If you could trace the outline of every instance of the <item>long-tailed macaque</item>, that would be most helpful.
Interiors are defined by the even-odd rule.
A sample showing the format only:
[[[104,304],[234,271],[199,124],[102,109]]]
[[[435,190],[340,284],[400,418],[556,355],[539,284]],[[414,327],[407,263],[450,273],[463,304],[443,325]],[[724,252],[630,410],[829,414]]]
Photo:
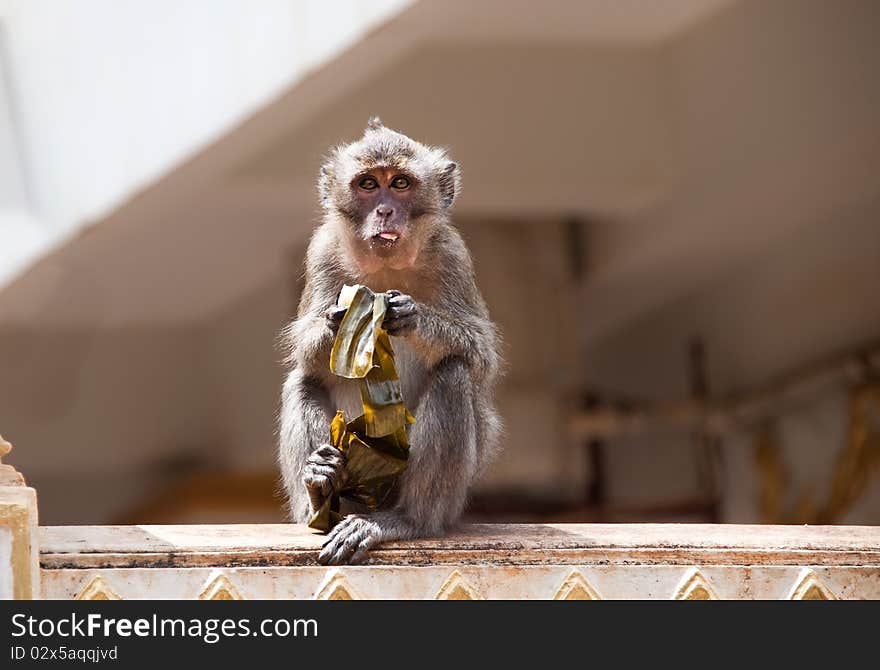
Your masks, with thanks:
[[[378,292],[390,292],[384,326],[391,338],[405,403],[417,418],[407,429],[411,447],[408,466],[385,503],[378,510],[355,509],[343,499],[341,511],[349,515],[331,531],[318,558],[324,564],[363,562],[369,550],[381,542],[440,534],[457,521],[464,507],[469,486],[495,450],[501,425],[494,407],[494,388],[500,365],[498,334],[476,284],[471,254],[450,220],[449,210],[460,188],[460,170],[442,149],[426,146],[390,129],[374,117],[360,140],[334,148],[321,170],[318,188],[324,215],[311,240],[306,258],[305,285],[296,319],[283,332],[290,368],[282,391],[279,461],[292,521],[302,522],[345,482],[345,456],[328,443],[330,419],[342,408],[350,419],[362,413],[358,384],[329,373],[329,356],[344,310],[335,306],[343,284],[363,284]]]

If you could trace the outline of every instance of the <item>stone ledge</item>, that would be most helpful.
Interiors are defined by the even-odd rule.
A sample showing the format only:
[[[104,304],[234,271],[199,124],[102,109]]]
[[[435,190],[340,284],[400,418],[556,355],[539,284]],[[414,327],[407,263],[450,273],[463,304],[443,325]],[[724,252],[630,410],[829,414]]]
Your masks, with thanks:
[[[880,566],[880,526],[787,526],[680,524],[483,524],[466,526],[445,537],[387,544],[371,555],[370,564],[392,566],[469,565],[691,565]],[[45,569],[315,566],[317,554],[324,537],[301,525],[285,524],[246,525],[62,526],[39,528],[40,564]]]

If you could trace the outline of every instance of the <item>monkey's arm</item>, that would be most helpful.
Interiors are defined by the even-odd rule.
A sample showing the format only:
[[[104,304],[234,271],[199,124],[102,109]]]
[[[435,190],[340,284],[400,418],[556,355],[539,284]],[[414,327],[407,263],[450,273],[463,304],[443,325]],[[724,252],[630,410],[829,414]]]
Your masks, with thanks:
[[[291,368],[283,388],[280,418],[279,462],[292,521],[304,522],[322,505],[325,499],[339,489],[346,478],[345,459],[339,450],[328,444],[330,419],[334,413],[325,381],[328,375],[330,351],[344,311],[330,307],[335,301],[335,296],[327,286],[313,281],[307,281],[300,307],[300,316],[288,326],[285,335]]]
[[[288,362],[306,372],[322,379],[329,371],[329,358],[336,332],[345,310],[334,309],[344,279],[335,273],[336,264],[333,253],[334,240],[330,229],[323,225],[314,234],[307,253],[305,282],[296,319],[287,326],[284,336],[288,352]]]
[[[451,356],[458,357],[465,361],[473,375],[478,378],[494,377],[500,363],[496,328],[489,319],[480,314],[481,309],[476,305],[468,305],[465,300],[448,306],[441,303],[437,306],[416,302],[410,296],[396,293],[389,300],[389,307],[384,325],[390,334],[409,337],[412,344],[423,356],[429,365],[434,365]]]
[[[493,373],[497,370],[499,359],[497,348],[497,336],[495,326],[488,320],[473,314],[454,317],[444,311],[425,305],[420,305],[420,313],[415,336],[434,350],[434,355],[441,360],[449,356],[457,356],[466,361],[472,372]]]
[[[336,478],[332,476],[330,470],[322,471],[314,456],[327,441],[329,426],[328,410],[329,402],[328,393],[318,380],[294,368],[288,375],[283,387],[280,417],[280,430],[279,463],[292,521],[303,522],[308,520],[313,506],[319,506],[322,501],[317,498]],[[311,488],[305,484],[307,479],[313,479]],[[325,475],[326,481],[316,480],[319,475]]]
[[[335,335],[331,321],[323,310],[317,305],[291,323],[287,328],[285,335],[288,347],[290,363],[299,368],[320,377],[329,369],[329,359]],[[338,328],[338,320],[334,323]]]

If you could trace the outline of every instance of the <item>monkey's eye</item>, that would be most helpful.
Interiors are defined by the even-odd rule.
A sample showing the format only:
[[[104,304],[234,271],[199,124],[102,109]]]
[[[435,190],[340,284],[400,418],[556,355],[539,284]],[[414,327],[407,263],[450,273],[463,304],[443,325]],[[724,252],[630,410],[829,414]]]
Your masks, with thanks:
[[[373,177],[364,177],[359,183],[359,188],[370,191],[378,188],[378,184],[377,180]]]
[[[401,190],[407,189],[410,185],[410,181],[407,177],[403,176],[398,176],[393,179],[391,183],[391,187],[396,189]]]

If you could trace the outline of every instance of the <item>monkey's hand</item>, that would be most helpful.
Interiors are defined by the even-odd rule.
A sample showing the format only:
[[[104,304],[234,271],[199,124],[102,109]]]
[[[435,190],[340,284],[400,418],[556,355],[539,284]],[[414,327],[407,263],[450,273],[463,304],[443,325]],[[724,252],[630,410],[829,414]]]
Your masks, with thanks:
[[[334,305],[325,312],[326,322],[331,331],[335,334],[337,333],[344,315],[347,311],[347,307],[341,307]]]
[[[372,514],[355,514],[347,516],[333,529],[324,544],[318,558],[319,563],[326,565],[355,564],[363,562],[370,550],[380,543],[410,536],[409,527],[403,519],[391,512],[376,512]]]
[[[327,498],[341,489],[347,479],[346,462],[345,456],[337,448],[325,443],[309,455],[303,471],[303,482],[308,493],[313,510],[317,511],[323,505]]]
[[[386,314],[382,326],[391,336],[405,336],[412,332],[416,327],[419,315],[418,305],[412,297],[394,289],[387,292],[388,297]]]

